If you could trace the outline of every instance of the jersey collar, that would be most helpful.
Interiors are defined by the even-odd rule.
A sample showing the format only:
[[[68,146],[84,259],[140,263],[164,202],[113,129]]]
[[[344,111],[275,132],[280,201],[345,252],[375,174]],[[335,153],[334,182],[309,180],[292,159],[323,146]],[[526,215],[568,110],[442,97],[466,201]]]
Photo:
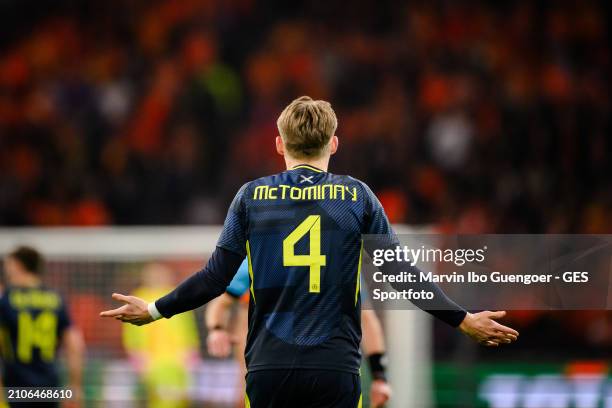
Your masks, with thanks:
[[[325,171],[316,167],[306,164],[300,164],[295,166],[290,170],[301,169],[303,168],[320,173],[326,172]]]

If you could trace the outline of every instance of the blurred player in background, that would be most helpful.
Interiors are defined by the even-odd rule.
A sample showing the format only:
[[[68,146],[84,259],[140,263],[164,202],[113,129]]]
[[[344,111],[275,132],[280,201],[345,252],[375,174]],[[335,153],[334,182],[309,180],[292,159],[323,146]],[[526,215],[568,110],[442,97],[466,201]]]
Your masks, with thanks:
[[[191,379],[192,370],[199,359],[199,338],[196,321],[193,313],[184,313],[173,319],[166,320],[159,325],[151,325],[143,330],[130,325],[124,326],[123,339],[125,349],[135,369],[140,376],[147,393],[148,406],[152,408],[179,408],[188,406],[189,402],[188,392]],[[150,299],[156,299],[171,290],[173,286],[172,271],[165,265],[154,263],[146,266],[142,274],[142,285],[133,292],[134,296]]]
[[[4,259],[4,269],[7,286],[0,298],[0,342],[3,366],[2,380],[4,387],[61,387],[61,383],[57,366],[59,346],[64,346],[68,376],[66,387],[72,391],[75,398],[65,405],[78,406],[82,391],[81,381],[83,364],[84,342],[80,331],[72,325],[67,306],[61,295],[56,291],[45,286],[42,281],[44,261],[40,253],[33,248],[23,246],[16,249]],[[59,402],[36,402],[37,407],[59,407]],[[16,406],[25,406],[23,402]]]
[[[207,306],[205,312],[205,323],[208,332],[207,339],[207,350],[211,356],[221,358],[228,357],[231,352],[240,369],[237,380],[237,389],[240,394],[237,399],[237,408],[245,407],[243,395],[245,387],[246,363],[244,357],[248,327],[248,306],[249,302],[248,281],[248,270],[246,290],[244,288],[244,282],[238,276],[243,268],[244,262],[236,276],[228,287],[225,293],[212,301]],[[236,309],[230,325],[230,311],[235,304]]]
[[[224,293],[243,260],[247,256],[250,282],[249,330],[245,355],[248,370],[245,405],[252,408],[319,407],[360,407],[362,403],[360,373],[361,309],[360,286],[362,234],[375,234],[394,247],[399,244],[380,202],[366,184],[349,176],[332,174],[327,171],[330,157],[338,148],[336,115],[328,102],[301,97],[286,107],[277,121],[280,136],[276,137],[276,149],[285,159],[287,171],[248,182],[240,189],[231,205],[216,248],[204,269],[194,274],[167,295],[150,304],[137,297],[114,294],[113,298],[124,303],[122,307],[102,312],[101,316],[115,318],[124,322],[142,325],[196,308]],[[421,302],[415,304],[481,343],[491,347],[516,340],[519,333],[494,321],[505,312],[468,313],[449,299],[437,285],[430,283],[424,289],[433,293],[440,310],[428,310]],[[384,273],[400,273],[399,268]]]
[[[235,359],[241,367],[240,384],[239,389],[244,389],[244,377],[246,373],[246,367],[244,357],[244,348],[246,343],[247,327],[245,316],[247,311],[245,305],[248,305],[249,286],[248,263],[245,259],[224,294],[210,302],[206,309],[206,325],[208,329],[207,346],[208,351],[212,356],[220,358],[228,357],[233,346]],[[370,407],[381,407],[386,403],[391,394],[391,389],[386,380],[384,360],[385,348],[384,336],[381,324],[373,309],[363,309],[361,315],[362,329],[363,333],[362,346],[367,357],[373,379],[370,389]],[[239,303],[235,321],[230,327],[228,318],[232,307],[235,303]],[[247,302],[243,300],[246,294]]]

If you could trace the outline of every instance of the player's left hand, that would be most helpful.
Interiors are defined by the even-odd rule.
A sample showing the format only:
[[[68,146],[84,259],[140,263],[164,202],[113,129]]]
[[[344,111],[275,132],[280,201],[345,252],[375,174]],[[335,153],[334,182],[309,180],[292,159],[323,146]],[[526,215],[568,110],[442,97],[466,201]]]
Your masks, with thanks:
[[[383,380],[379,379],[373,381],[370,388],[370,407],[375,408],[383,407],[388,400],[391,396],[392,390],[389,384]]]
[[[116,293],[112,294],[113,299],[124,303],[124,305],[118,308],[99,313],[101,317],[109,317],[114,318],[123,322],[130,323],[138,326],[150,323],[154,320],[149,313],[148,308],[148,303],[142,299],[134,296],[128,296]]]
[[[504,311],[497,311],[495,312],[487,311],[476,313],[467,313],[459,328],[465,334],[481,344],[490,347],[496,347],[502,344],[512,343],[517,340],[519,335],[518,331],[506,326],[500,324],[495,320],[503,318],[507,313]]]

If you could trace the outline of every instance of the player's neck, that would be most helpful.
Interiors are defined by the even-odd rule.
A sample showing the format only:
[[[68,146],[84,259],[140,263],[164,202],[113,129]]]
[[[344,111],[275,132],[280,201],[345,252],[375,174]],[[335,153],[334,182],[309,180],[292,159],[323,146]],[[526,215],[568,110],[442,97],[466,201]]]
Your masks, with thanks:
[[[25,287],[30,288],[37,287],[41,285],[41,281],[38,277],[31,275],[27,274],[23,274],[18,277],[12,282],[12,286]]]
[[[298,159],[285,155],[284,157],[285,159],[287,170],[289,170],[297,166],[302,165],[308,165],[322,170],[326,172],[328,171],[330,156],[327,155],[316,159]]]

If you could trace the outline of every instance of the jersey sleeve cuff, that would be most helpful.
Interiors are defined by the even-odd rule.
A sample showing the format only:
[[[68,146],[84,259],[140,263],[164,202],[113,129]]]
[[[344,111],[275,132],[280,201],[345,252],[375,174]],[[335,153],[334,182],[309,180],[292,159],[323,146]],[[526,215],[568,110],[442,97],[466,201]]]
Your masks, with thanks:
[[[465,318],[468,312],[464,310],[460,310],[453,314],[453,315],[450,319],[449,317],[448,323],[453,327],[457,328],[462,323]]]
[[[242,294],[237,293],[234,291],[230,289],[226,289],[226,293],[230,296],[235,299],[239,299],[242,295]]]
[[[158,320],[163,317],[156,307],[155,302],[150,302],[148,305],[148,311],[154,321],[157,320]]]

